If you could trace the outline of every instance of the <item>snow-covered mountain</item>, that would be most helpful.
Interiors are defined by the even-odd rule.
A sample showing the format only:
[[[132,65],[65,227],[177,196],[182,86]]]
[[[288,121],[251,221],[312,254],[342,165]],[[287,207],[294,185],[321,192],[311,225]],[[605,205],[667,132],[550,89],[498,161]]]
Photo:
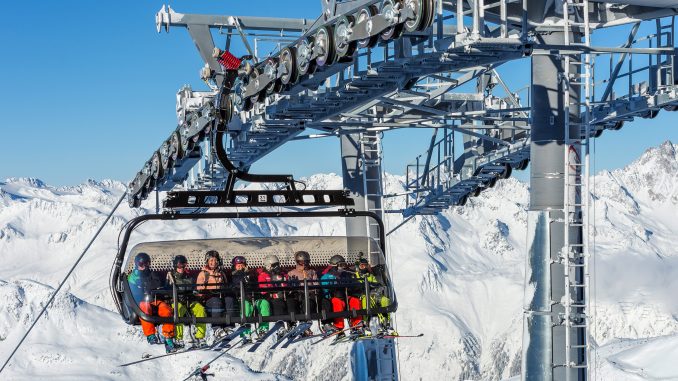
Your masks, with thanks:
[[[528,192],[526,184],[510,178],[461,208],[452,208],[438,216],[416,217],[387,239],[398,300],[397,327],[400,333],[425,333],[423,338],[399,341],[401,379],[497,380],[519,375],[522,332],[522,313]],[[595,276],[596,343],[599,347],[596,380],[678,379],[678,367],[674,361],[678,352],[678,254],[678,146],[668,142],[650,150],[624,169],[601,173],[595,177],[595,255],[593,261]],[[141,353],[161,349],[148,347],[138,328],[126,326],[115,312],[108,290],[108,274],[117,246],[118,232],[129,218],[155,209],[152,202],[145,203],[146,210],[119,209],[67,284],[66,291],[55,302],[15,357],[2,379],[181,379],[211,354],[192,353],[121,369],[118,364],[138,359]],[[123,184],[115,181],[90,182],[74,187],[52,187],[34,178],[0,181],[0,297],[7,302],[0,304],[0,358],[3,362],[51,293],[125,189]],[[251,354],[237,348],[212,366],[219,379],[259,379],[340,380],[348,378],[348,346],[312,346],[303,343],[281,350]],[[140,229],[145,240],[198,238],[212,236],[321,235],[344,234],[342,221],[290,220],[180,223],[171,226],[144,224]],[[305,179],[310,189],[342,187],[339,175],[321,174]],[[386,175],[386,192],[402,191],[402,177]],[[397,226],[402,217],[388,214],[387,226]],[[402,208],[402,200],[389,199],[390,207]]]

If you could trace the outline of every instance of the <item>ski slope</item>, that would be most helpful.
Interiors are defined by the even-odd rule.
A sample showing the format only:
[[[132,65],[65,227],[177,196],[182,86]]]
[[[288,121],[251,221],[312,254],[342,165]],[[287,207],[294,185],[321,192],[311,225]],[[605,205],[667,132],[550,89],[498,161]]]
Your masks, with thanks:
[[[522,313],[528,192],[526,184],[510,178],[462,207],[448,210],[438,216],[415,217],[386,240],[399,302],[397,328],[401,334],[424,333],[422,338],[399,340],[401,379],[497,380],[512,379],[520,372],[522,337]],[[678,146],[668,143],[650,149],[626,168],[598,174],[595,179],[595,293],[597,362],[597,380],[678,380],[678,336],[678,249]],[[123,204],[66,285],[64,290],[17,354],[2,379],[124,380],[155,379],[182,380],[201,362],[207,362],[215,353],[191,352],[120,369],[119,364],[139,359],[143,352],[162,353],[162,346],[148,346],[137,327],[126,326],[115,312],[108,288],[108,276],[120,229],[129,218],[154,210],[155,205],[148,202],[145,210],[131,210]],[[0,304],[0,358],[5,359],[39,310],[123,192],[123,184],[112,180],[92,181],[73,187],[52,187],[34,178],[0,180],[0,299],[7,301]],[[332,346],[304,343],[269,352],[265,343],[254,355],[238,347],[212,365],[217,379],[294,380],[349,380],[348,345]],[[340,220],[269,219],[256,221],[144,224],[135,240],[281,235],[343,235],[344,226]],[[305,179],[310,189],[341,188],[341,178],[333,174],[321,174]],[[387,193],[402,192],[402,177],[387,175],[385,181]],[[386,226],[397,226],[402,217],[388,214]],[[389,199],[390,207],[402,207],[402,200]]]

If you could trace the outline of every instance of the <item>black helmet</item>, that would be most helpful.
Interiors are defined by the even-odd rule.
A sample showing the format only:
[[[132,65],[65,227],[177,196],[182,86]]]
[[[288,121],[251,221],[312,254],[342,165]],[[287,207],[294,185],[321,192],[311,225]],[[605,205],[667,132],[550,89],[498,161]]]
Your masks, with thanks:
[[[145,266],[149,266],[151,262],[150,256],[148,254],[144,252],[139,252],[135,257],[134,264],[135,262],[135,267],[139,268],[139,265],[143,263]]]
[[[176,255],[172,261],[173,269],[176,269],[177,265],[180,264],[185,264],[188,262],[186,257],[183,255]]]
[[[344,257],[340,255],[335,255],[331,257],[329,263],[334,266],[339,266],[341,263],[346,264],[346,261]]]
[[[310,263],[310,258],[311,260],[309,253],[305,251],[299,251],[295,253],[295,260],[296,262],[303,261],[309,263]]]
[[[236,264],[243,264],[247,265],[247,262],[245,257],[243,256],[237,256],[233,258],[231,262],[231,263],[234,268]]]
[[[217,260],[217,266],[220,267],[222,266],[222,260],[219,253],[215,250],[210,250],[206,252],[205,257],[205,264],[207,264],[208,260],[211,258],[216,258]]]

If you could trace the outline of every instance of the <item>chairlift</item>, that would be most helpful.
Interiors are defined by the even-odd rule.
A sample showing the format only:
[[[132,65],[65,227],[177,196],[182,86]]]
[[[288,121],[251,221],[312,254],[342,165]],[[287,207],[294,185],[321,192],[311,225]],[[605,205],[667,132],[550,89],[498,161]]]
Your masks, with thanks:
[[[132,325],[140,324],[139,318],[154,324],[172,323],[177,324],[209,323],[226,325],[280,321],[292,322],[322,319],[362,317],[368,319],[377,315],[396,312],[397,302],[386,263],[383,221],[374,213],[344,209],[334,211],[260,212],[234,213],[229,212],[186,214],[173,212],[143,215],[135,218],[126,225],[122,241],[113,266],[111,278],[111,289],[117,309],[125,322]],[[194,272],[202,268],[207,250],[215,250],[220,253],[224,272],[229,273],[231,259],[236,256],[246,257],[250,270],[263,267],[263,259],[270,254],[278,256],[283,270],[288,271],[295,267],[294,254],[298,251],[307,251],[311,258],[310,265],[319,275],[328,264],[331,257],[337,254],[342,255],[348,263],[353,263],[363,256],[367,259],[378,282],[378,289],[369,282],[356,279],[352,282],[316,282],[307,280],[279,282],[269,284],[249,283],[237,286],[221,285],[217,288],[209,290],[210,294],[235,295],[240,304],[237,314],[225,314],[219,317],[212,316],[204,317],[185,316],[179,317],[175,308],[173,317],[150,316],[142,311],[132,293],[126,278],[134,268],[134,258],[139,253],[145,252],[151,257],[150,269],[163,279],[172,268],[172,259],[179,254],[186,256],[188,269]],[[368,237],[338,236],[309,236],[221,238],[176,240],[138,243],[129,249],[130,238],[142,222],[153,221],[170,224],[185,220],[218,220],[280,218],[330,218],[372,218],[379,228],[379,241]],[[320,300],[314,300],[316,308],[311,310],[311,300],[321,298],[324,290],[341,289],[346,294],[359,288],[362,295],[372,295],[380,293],[390,299],[391,303],[386,307],[365,305],[363,309],[335,312],[322,310]],[[260,298],[264,292],[295,292],[303,296],[302,313],[291,311],[284,315],[260,316],[245,316],[245,301]],[[170,304],[198,298],[195,283],[191,289],[180,289],[175,285],[153,291],[152,297]]]

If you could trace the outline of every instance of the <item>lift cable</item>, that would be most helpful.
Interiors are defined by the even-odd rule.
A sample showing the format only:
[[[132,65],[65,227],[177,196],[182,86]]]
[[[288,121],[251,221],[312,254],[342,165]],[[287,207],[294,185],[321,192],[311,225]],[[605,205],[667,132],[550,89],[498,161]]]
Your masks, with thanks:
[[[0,369],[0,374],[2,372],[35,326],[44,313],[51,304],[61,289],[87,252],[119,206],[126,197],[128,191],[125,191],[106,218],[71,268],[51,296],[29,328],[9,356]]]

